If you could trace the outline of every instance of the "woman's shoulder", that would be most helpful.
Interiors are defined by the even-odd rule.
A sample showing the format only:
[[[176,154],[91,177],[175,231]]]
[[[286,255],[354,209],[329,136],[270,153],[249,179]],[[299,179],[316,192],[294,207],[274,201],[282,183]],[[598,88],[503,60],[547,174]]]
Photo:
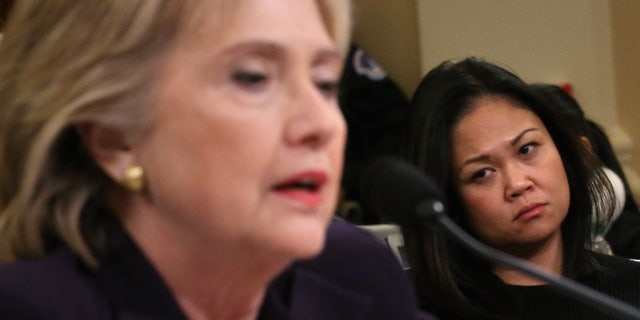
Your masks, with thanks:
[[[356,261],[363,264],[372,264],[391,263],[393,268],[399,267],[402,268],[399,261],[389,247],[382,240],[378,238],[370,231],[366,229],[339,218],[334,218],[330,224],[327,233],[325,247],[319,258],[325,257],[330,258],[334,262],[336,259],[350,261],[353,263]]]
[[[84,318],[91,317],[99,320],[101,314],[104,318],[109,314],[108,308],[91,278],[91,276],[70,251],[63,249],[42,258],[21,260],[14,262],[0,264],[0,314],[18,319],[43,319]]]
[[[640,277],[640,260],[636,260],[618,256],[613,256],[600,254],[596,254],[595,256],[605,274],[616,273],[621,273],[631,275],[635,275]]]
[[[595,277],[589,277],[581,281],[590,286],[636,307],[640,307],[640,298],[637,293],[640,292],[640,262],[622,257],[602,255],[598,254],[596,258],[600,264],[601,268]]]
[[[77,277],[73,266],[75,259],[69,250],[59,250],[51,254],[40,258],[19,260],[12,262],[5,262],[0,264],[0,290],[4,291],[8,288],[19,290],[39,290],[44,291],[59,281],[71,281]],[[31,288],[31,285],[38,285],[37,288]]]
[[[327,232],[327,244],[330,245],[334,243],[340,243],[343,247],[347,243],[355,247],[358,247],[362,245],[371,246],[378,248],[380,247],[375,238],[371,233],[339,217],[334,217],[330,223]]]
[[[334,218],[330,223],[327,233],[325,246],[321,254],[314,258],[296,263],[284,273],[284,277],[297,274],[309,274],[336,289],[342,292],[349,292],[363,301],[367,301],[368,309],[362,311],[368,314],[367,319],[425,319],[429,317],[418,312],[417,305],[409,279],[408,275],[403,269],[399,261],[387,247],[369,232],[340,218]],[[324,306],[330,309],[333,306]]]
[[[640,289],[640,261],[618,256],[611,256],[598,254],[596,257],[601,267],[596,281],[602,283],[603,286],[613,285],[618,288],[628,288],[631,290],[636,290]]]

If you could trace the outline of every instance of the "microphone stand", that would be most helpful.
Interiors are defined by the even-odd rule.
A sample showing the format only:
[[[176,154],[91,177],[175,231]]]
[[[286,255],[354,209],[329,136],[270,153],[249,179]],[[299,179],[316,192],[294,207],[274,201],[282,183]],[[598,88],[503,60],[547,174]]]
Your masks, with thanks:
[[[640,320],[640,310],[591,288],[566,278],[555,276],[543,271],[534,265],[526,261],[516,258],[484,244],[480,242],[463,230],[446,215],[444,214],[444,205],[439,201],[426,201],[420,204],[417,208],[417,212],[421,217],[429,219],[435,219],[447,232],[451,236],[457,241],[469,249],[483,257],[490,260],[512,268],[539,279],[546,281],[554,289],[559,292],[584,303],[599,306],[601,312],[607,312],[619,319],[627,319]]]

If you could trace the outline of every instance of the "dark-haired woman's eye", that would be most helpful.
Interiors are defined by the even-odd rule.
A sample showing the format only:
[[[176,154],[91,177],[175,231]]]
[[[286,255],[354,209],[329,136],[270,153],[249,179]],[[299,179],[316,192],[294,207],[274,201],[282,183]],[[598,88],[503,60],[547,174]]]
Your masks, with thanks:
[[[477,171],[472,175],[471,180],[472,181],[477,181],[482,179],[489,175],[489,169],[485,168]]]
[[[531,154],[538,145],[538,143],[533,142],[529,142],[531,143],[528,143],[519,148],[518,152],[519,154],[524,156],[525,155]]]

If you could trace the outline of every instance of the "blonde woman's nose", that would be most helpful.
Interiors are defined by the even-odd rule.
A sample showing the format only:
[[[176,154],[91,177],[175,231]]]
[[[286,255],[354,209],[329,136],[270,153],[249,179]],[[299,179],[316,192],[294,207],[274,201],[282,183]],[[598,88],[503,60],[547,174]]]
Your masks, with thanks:
[[[335,137],[340,137],[344,138],[346,134],[346,125],[342,114],[338,106],[337,97],[331,97],[325,94],[313,83],[300,84],[290,100],[292,112],[287,128],[286,137],[287,142],[291,144],[302,144],[313,148],[317,148],[322,146]]]

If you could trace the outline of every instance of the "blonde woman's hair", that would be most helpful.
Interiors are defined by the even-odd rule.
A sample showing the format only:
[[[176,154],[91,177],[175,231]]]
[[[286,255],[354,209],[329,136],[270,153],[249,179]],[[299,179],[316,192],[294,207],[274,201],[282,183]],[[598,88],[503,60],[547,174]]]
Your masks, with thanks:
[[[98,266],[97,251],[111,234],[104,216],[110,216],[105,205],[105,193],[116,184],[97,165],[84,148],[75,129],[75,125],[92,122],[135,135],[141,133],[152,122],[153,110],[146,103],[157,67],[179,33],[191,21],[196,3],[204,1],[184,0],[22,0],[15,3],[8,21],[0,48],[0,159],[0,261],[41,257],[62,241],[91,267]],[[350,35],[350,6],[348,0],[316,0],[327,30],[345,55]]]

